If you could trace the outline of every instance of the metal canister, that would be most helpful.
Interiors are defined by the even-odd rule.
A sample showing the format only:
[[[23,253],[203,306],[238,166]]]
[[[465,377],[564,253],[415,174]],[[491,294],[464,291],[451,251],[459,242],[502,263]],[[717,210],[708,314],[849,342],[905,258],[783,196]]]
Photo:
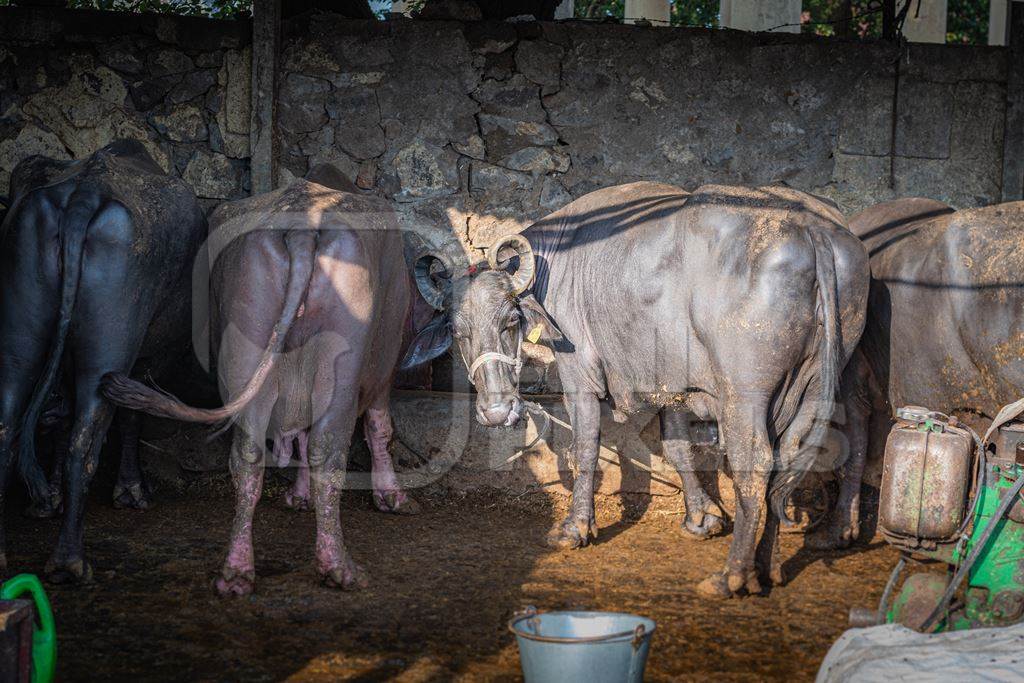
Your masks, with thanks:
[[[916,407],[905,407],[897,412],[897,423],[893,426],[886,443],[879,507],[879,526],[888,537],[907,540],[948,541],[958,533],[964,519],[966,498],[971,480],[973,440],[968,432],[951,424],[947,416]]]

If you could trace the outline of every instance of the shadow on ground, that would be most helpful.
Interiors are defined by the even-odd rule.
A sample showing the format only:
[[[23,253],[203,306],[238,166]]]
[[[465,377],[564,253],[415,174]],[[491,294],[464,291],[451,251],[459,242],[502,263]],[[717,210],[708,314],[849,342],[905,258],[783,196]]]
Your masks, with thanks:
[[[83,588],[49,587],[59,630],[60,680],[383,680],[518,679],[518,653],[505,625],[512,612],[530,603],[545,609],[572,607],[634,611],[654,617],[659,622],[648,670],[649,680],[713,679],[717,680],[810,679],[831,642],[844,630],[849,607],[876,604],[896,554],[876,543],[855,553],[801,555],[802,569],[792,584],[773,590],[769,596],[718,602],[699,598],[693,586],[724,561],[730,537],[701,542],[684,539],[678,528],[679,517],[652,510],[638,523],[618,526],[614,539],[579,551],[552,552],[537,543],[559,514],[540,501],[510,503],[497,494],[470,496],[458,501],[428,500],[424,514],[406,519],[373,512],[367,494],[348,495],[342,514],[347,546],[372,577],[370,589],[355,593],[338,593],[319,586],[313,567],[314,516],[285,509],[272,486],[256,514],[257,595],[226,601],[215,597],[210,586],[220,562],[233,510],[226,481],[191,493],[159,493],[147,512],[113,511],[106,500],[109,492],[96,487],[88,514],[87,543],[96,572],[95,584]],[[58,522],[23,519],[13,512],[9,517],[9,556],[13,570],[39,572],[57,534]],[[783,537],[783,553],[792,558],[802,542],[798,534]],[[602,528],[617,524],[614,510],[601,509],[598,517]]]

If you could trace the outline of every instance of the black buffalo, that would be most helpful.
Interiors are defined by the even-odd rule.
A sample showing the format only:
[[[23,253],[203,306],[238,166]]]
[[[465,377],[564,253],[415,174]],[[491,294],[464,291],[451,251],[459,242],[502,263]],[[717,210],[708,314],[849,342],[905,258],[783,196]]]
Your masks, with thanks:
[[[678,470],[685,488],[688,530],[702,536],[722,529],[722,513],[702,489],[695,471],[688,422],[693,417],[718,420],[738,500],[733,539],[726,567],[700,584],[703,593],[721,595],[760,591],[758,567],[774,582],[782,581],[776,543],[779,520],[785,518],[785,502],[818,452],[806,444],[818,439],[830,415],[841,371],[861,334],[868,286],[867,254],[834,207],[803,193],[781,187],[746,188],[706,186],[691,194],[670,185],[642,182],[600,190],[580,198],[522,232],[493,244],[486,264],[460,273],[431,253],[417,261],[417,283],[424,298],[438,309],[437,319],[418,336],[405,361],[410,366],[441,353],[454,339],[477,389],[477,419],[485,425],[512,425],[523,412],[517,389],[521,339],[543,332],[553,345],[574,434],[573,457],[578,466],[569,516],[548,535],[551,545],[574,547],[585,545],[596,532],[593,507],[594,475],[599,443],[599,400],[608,397],[620,413],[644,402],[661,407],[664,455]],[[756,543],[760,521],[767,521],[760,545]]]
[[[31,156],[16,167],[12,175],[11,205],[3,223],[0,247],[0,494],[6,497],[9,476],[16,460],[36,502],[48,499],[47,484],[34,452],[34,429],[64,369],[71,391],[65,398],[73,407],[69,443],[63,469],[64,515],[58,544],[45,569],[53,580],[86,580],[92,575],[83,547],[84,496],[97,467],[98,456],[115,408],[98,394],[100,379],[107,372],[159,373],[174,356],[169,350],[184,346],[189,336],[191,276],[194,258],[205,235],[206,222],[192,190],[183,182],[164,173],[139,142],[122,140],[102,148],[86,159],[72,163]],[[121,481],[122,489],[138,482]]]
[[[873,414],[887,421],[900,406],[917,405],[962,417],[966,422],[991,420],[1002,406],[1024,396],[1024,281],[1020,272],[1024,259],[1024,201],[960,210],[931,199],[907,198],[873,206],[851,217],[850,228],[868,247],[872,275],[866,325],[861,342],[847,369],[851,395],[845,406],[850,457],[839,470],[841,490],[831,521],[810,540],[817,547],[847,547],[859,533],[859,495],[866,456],[880,451],[881,443],[869,444]]]

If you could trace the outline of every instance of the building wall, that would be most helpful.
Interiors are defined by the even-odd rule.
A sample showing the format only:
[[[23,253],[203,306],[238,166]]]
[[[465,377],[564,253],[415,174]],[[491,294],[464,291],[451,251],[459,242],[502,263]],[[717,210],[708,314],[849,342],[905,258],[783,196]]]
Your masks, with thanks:
[[[852,43],[813,37],[580,23],[363,22],[319,14],[286,21],[280,55],[278,114],[282,182],[321,161],[333,162],[360,184],[392,198],[406,225],[480,246],[598,187],[643,179],[672,182],[690,190],[706,182],[749,184],[781,182],[833,198],[847,212],[896,196],[923,195],[964,207],[992,203],[1000,198],[1006,92],[1006,52],[1000,48],[914,45],[903,51],[882,43]],[[241,196],[248,191],[249,23],[59,10],[0,9],[0,194],[16,160],[30,152],[79,157],[120,134],[143,139],[163,166],[181,175],[210,201]]]
[[[207,202],[244,196],[248,193],[250,82],[249,22],[220,22],[198,19],[129,15],[103,12],[0,7],[0,194],[6,194],[10,172],[19,160],[34,153],[59,158],[82,158],[118,136],[140,139],[163,169],[182,175]]]
[[[286,173],[301,175],[312,162],[333,161],[366,187],[375,186],[395,201],[408,226],[453,232],[480,247],[501,233],[520,228],[572,199],[606,185],[647,179],[671,182],[690,189],[707,182],[755,184],[779,181],[833,198],[847,212],[896,196],[923,195],[968,207],[996,202],[1000,198],[1006,89],[1006,53],[992,48],[913,45],[901,55],[893,46],[763,34],[589,24],[470,24],[406,21],[372,25],[322,17],[290,23],[282,45],[281,157]]]

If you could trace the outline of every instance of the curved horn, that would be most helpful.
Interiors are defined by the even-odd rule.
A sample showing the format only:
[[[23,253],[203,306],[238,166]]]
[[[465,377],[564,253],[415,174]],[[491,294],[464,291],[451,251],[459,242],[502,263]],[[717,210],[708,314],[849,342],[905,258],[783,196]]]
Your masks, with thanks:
[[[414,278],[418,289],[425,301],[437,310],[443,310],[446,291],[435,284],[432,276],[432,268],[435,263],[440,263],[447,272],[451,272],[446,262],[435,253],[427,253],[417,258],[414,265]]]
[[[488,250],[487,257],[490,268],[494,270],[499,269],[498,259],[500,251],[506,247],[513,247],[519,257],[519,265],[516,271],[511,274],[514,293],[519,294],[526,290],[532,283],[535,275],[535,257],[528,239],[520,234],[511,234],[500,238],[494,242]]]

